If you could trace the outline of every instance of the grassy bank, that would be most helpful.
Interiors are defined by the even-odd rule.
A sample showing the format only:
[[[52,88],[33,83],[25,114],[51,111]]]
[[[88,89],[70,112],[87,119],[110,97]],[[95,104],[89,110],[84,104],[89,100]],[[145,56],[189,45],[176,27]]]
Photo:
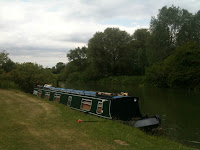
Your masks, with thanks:
[[[1,109],[0,118],[0,149],[11,149],[9,150],[18,149],[22,150],[29,149],[60,149],[101,149],[105,150],[116,149],[125,149],[136,150],[141,149],[156,150],[160,149],[164,150],[175,149],[190,149],[180,144],[161,137],[147,135],[137,129],[112,121],[85,114],[71,109],[64,105],[37,98],[37,97],[17,91],[9,90],[0,90],[0,111]],[[83,122],[78,124],[78,119],[87,120],[94,120],[100,122]]]

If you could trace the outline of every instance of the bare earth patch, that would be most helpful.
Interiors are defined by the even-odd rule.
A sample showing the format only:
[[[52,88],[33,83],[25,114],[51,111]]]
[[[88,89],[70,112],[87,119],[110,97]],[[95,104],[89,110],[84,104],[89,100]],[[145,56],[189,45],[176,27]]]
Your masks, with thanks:
[[[128,146],[129,144],[124,141],[118,140],[114,140],[115,142],[119,144],[124,146]]]

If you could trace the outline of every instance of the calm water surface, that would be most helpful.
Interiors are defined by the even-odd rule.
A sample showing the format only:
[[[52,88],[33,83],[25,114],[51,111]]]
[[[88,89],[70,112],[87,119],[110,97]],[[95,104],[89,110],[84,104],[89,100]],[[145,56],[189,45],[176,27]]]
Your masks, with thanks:
[[[128,85],[112,85],[108,84],[104,85],[90,84],[69,84],[67,83],[63,86],[66,88],[95,91],[117,92],[118,93],[124,91],[128,92],[130,95],[139,97],[140,101],[140,109],[143,115],[153,116],[158,114],[161,118],[161,122],[164,134],[167,137],[191,147],[195,148],[200,149],[200,92],[193,92],[183,90],[173,89],[148,88],[143,87],[139,87]]]

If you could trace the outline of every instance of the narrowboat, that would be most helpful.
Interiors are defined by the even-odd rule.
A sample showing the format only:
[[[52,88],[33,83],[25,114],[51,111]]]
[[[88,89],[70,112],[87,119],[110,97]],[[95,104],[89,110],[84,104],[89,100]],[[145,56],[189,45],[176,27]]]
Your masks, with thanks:
[[[77,110],[93,115],[109,119],[128,121],[135,120],[133,126],[138,127],[152,127],[154,128],[159,126],[160,124],[160,120],[158,116],[152,117],[150,118],[146,117],[142,117],[142,115],[139,108],[139,102],[138,104],[139,99],[138,97],[130,96],[128,96],[128,94],[123,92],[119,94],[113,93],[102,92],[90,91],[85,91],[69,89],[50,87],[41,87],[39,88],[34,88],[33,94],[39,97],[52,101],[66,105],[71,108]]]

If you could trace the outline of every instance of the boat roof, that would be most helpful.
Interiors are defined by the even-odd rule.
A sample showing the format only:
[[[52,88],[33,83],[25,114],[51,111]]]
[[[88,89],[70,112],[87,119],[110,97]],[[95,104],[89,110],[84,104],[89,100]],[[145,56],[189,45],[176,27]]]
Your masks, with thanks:
[[[116,95],[118,96],[114,95],[109,95],[111,96],[105,95],[98,95],[98,92],[92,91],[85,91],[81,90],[67,89],[63,88],[51,87],[43,87],[43,89],[46,89],[52,91],[64,93],[70,93],[82,95],[92,96],[105,98],[109,98],[109,99],[111,98],[116,99],[128,97],[132,97],[131,96],[121,95]]]
[[[83,95],[94,96],[96,96],[96,92],[90,91],[85,91],[79,90],[69,89],[61,88],[49,87],[45,87],[43,88],[48,89],[54,91],[66,93],[64,92],[69,93],[71,93]]]

